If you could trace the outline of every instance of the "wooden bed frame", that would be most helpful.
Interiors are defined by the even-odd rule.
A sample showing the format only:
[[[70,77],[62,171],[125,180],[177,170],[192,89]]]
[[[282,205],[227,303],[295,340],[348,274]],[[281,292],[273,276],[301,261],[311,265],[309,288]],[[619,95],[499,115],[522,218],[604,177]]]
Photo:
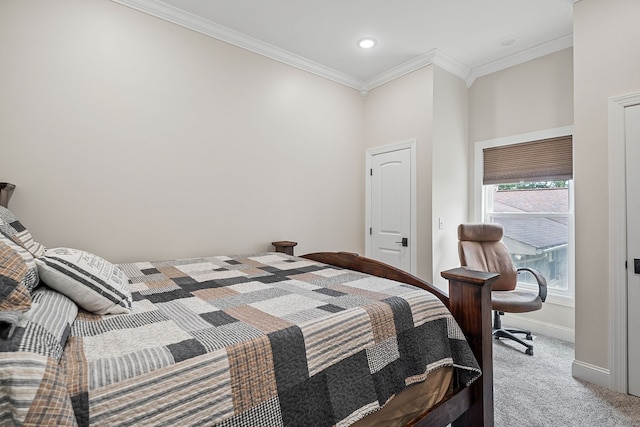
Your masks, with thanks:
[[[4,182],[0,182],[0,206],[7,207],[10,198],[15,188],[14,184]]]
[[[491,312],[491,283],[498,278],[497,274],[473,271],[462,268],[457,268],[440,273],[449,283],[449,291],[448,295],[427,282],[394,267],[353,253],[341,252],[319,252],[301,256],[322,263],[390,279],[420,287],[436,295],[449,309],[463,331],[482,370],[482,376],[469,386],[457,389],[434,407],[425,412],[420,419],[410,425],[414,427],[445,426],[451,423],[453,427],[470,426],[494,426],[493,405],[493,378]]]

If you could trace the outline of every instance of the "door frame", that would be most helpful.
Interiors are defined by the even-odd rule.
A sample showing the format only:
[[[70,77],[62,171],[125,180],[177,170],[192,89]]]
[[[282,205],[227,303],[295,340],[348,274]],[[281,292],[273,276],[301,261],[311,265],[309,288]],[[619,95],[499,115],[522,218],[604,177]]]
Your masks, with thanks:
[[[627,270],[625,266],[627,259],[627,229],[626,225],[627,217],[626,192],[626,168],[619,166],[626,163],[625,125],[625,108],[640,104],[640,92],[623,96],[609,98],[609,142],[608,147],[609,165],[609,288],[610,334],[611,338],[610,357],[611,364],[609,374],[610,389],[623,393],[628,393],[628,344],[627,335],[628,331],[627,292]]]
[[[371,245],[372,241],[370,233],[371,221],[371,181],[370,170],[372,166],[372,160],[373,156],[400,150],[409,149],[410,155],[410,183],[411,187],[410,192],[410,224],[409,247],[411,252],[410,265],[410,273],[415,275],[417,270],[417,181],[416,158],[416,150],[417,146],[416,139],[412,139],[378,147],[370,148],[366,149],[365,168],[365,228],[364,232],[365,238],[365,256],[370,257],[372,252]]]

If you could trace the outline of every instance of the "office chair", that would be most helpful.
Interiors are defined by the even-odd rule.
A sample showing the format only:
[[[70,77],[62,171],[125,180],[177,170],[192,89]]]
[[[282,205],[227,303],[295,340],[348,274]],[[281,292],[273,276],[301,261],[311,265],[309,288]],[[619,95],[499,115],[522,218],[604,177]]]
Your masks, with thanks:
[[[502,328],[500,316],[506,312],[511,313],[531,312],[541,309],[547,295],[547,285],[546,280],[537,270],[530,268],[516,268],[502,239],[503,235],[503,226],[496,223],[472,223],[470,224],[460,224],[458,228],[458,249],[461,266],[478,271],[498,273],[499,277],[492,285],[491,297],[494,314],[493,335],[495,339],[505,338],[513,340],[525,346],[527,355],[533,355],[533,348],[531,331],[523,330]],[[518,288],[518,273],[526,271],[532,274],[538,283],[539,289],[538,293]],[[519,338],[516,334],[524,334],[526,341]]]

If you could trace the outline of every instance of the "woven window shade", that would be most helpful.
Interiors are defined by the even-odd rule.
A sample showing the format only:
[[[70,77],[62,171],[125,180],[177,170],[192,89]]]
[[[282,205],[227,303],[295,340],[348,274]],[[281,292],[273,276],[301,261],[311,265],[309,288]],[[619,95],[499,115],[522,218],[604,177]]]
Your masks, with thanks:
[[[504,146],[483,149],[484,167],[483,184],[487,185],[523,182],[572,179],[572,135]]]

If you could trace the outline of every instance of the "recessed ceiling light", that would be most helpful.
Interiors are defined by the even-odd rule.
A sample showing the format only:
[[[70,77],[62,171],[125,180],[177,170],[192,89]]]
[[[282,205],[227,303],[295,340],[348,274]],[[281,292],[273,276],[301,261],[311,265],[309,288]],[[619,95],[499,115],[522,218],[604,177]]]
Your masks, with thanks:
[[[358,46],[364,49],[368,49],[374,47],[376,44],[376,40],[375,40],[371,38],[366,38],[364,39],[363,39],[358,42]]]

